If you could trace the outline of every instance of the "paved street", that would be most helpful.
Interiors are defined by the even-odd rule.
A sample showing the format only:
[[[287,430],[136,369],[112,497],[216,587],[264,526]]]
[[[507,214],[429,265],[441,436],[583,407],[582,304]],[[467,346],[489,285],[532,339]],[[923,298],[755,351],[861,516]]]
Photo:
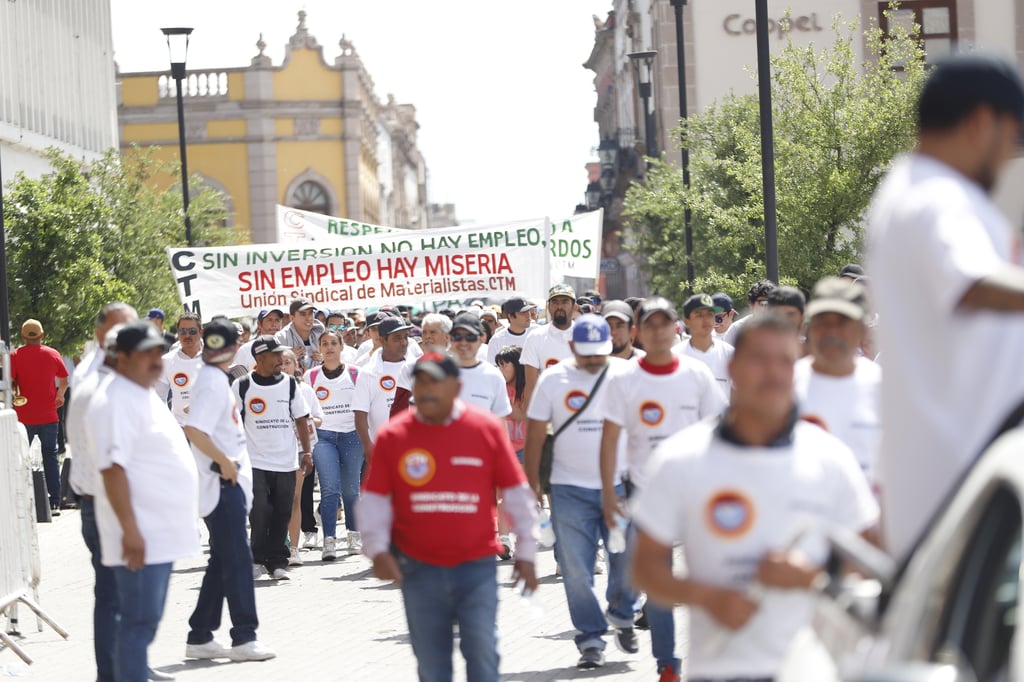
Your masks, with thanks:
[[[193,608],[205,564],[205,556],[179,563],[172,578],[164,620],[149,653],[151,665],[185,682],[245,680],[294,680],[308,677],[325,680],[415,680],[415,669],[399,591],[369,575],[369,561],[362,557],[341,558],[332,564],[321,564],[318,550],[304,553],[309,562],[292,570],[290,581],[277,583],[257,582],[257,599],[261,623],[260,636],[279,653],[276,659],[264,663],[188,662],[183,659],[188,616]],[[41,606],[72,634],[66,642],[48,628],[38,633],[28,610],[21,608],[21,644],[36,661],[26,671],[12,651],[0,650],[0,673],[32,680],[89,680],[94,673],[91,616],[92,575],[87,551],[81,539],[78,511],[65,511],[53,524],[39,524],[43,576],[40,591]],[[575,670],[577,655],[560,578],[555,578],[553,552],[547,549],[539,557],[538,568],[543,580],[537,599],[544,610],[539,616],[515,595],[507,581],[512,564],[499,568],[504,581],[499,619],[502,679],[517,682],[597,678],[624,680],[656,680],[656,667],[649,653],[649,633],[640,632],[641,652],[631,657],[619,652],[609,638],[607,666],[594,672]],[[460,657],[456,655],[456,679],[465,679]],[[225,626],[217,636],[222,641],[229,641]],[[598,576],[600,591],[604,589],[603,576]]]

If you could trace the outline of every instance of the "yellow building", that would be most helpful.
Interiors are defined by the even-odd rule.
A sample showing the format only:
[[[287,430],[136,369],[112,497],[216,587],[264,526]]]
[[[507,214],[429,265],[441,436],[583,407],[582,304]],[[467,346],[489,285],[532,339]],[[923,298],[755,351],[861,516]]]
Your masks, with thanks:
[[[233,225],[249,234],[255,243],[276,241],[276,203],[380,225],[385,188],[390,186],[391,159],[380,160],[382,155],[392,156],[390,147],[380,144],[382,106],[374,93],[374,84],[352,44],[343,37],[339,43],[340,53],[331,65],[325,60],[323,50],[306,26],[306,12],[299,12],[299,23],[286,48],[282,65],[276,67],[263,52],[266,46],[260,38],[259,53],[247,67],[188,72],[185,82],[185,125],[189,171],[226,195]],[[158,146],[161,157],[178,160],[178,132],[175,84],[166,71],[118,74],[120,145]],[[426,207],[425,168],[418,152],[414,156],[424,182],[412,201]],[[166,178],[168,187],[179,180]]]

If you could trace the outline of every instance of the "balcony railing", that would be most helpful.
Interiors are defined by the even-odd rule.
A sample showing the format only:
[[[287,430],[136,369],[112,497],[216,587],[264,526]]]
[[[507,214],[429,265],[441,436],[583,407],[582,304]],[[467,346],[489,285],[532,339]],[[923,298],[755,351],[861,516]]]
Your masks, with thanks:
[[[198,72],[188,73],[183,82],[183,97],[225,97],[228,93],[228,76],[226,71],[217,71],[213,72]],[[174,98],[176,94],[176,87],[173,79],[169,76],[163,75],[158,78],[158,92],[160,98]]]

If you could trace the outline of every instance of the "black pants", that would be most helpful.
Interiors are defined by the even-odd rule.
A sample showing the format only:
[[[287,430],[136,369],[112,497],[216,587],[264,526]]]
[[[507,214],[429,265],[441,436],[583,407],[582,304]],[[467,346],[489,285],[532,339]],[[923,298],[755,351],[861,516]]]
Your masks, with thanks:
[[[301,530],[304,532],[317,533],[318,529],[316,523],[314,512],[314,499],[313,501],[315,478],[314,474],[315,466],[310,474],[304,477],[302,487],[300,503],[301,521]]]
[[[294,471],[280,472],[253,469],[253,503],[250,515],[251,537],[251,546],[254,564],[263,565],[270,572],[287,566],[289,555],[287,540],[296,477]]]

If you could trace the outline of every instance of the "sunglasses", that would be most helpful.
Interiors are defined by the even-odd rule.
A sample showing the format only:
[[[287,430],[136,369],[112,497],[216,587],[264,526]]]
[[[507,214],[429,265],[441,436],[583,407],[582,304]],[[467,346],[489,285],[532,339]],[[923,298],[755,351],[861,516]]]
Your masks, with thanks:
[[[724,315],[716,315],[714,318],[716,324],[720,324],[723,323],[725,318]]]
[[[199,330],[196,328],[190,328],[192,327],[184,329],[180,329],[176,332],[180,335],[191,335],[193,336],[199,334]]]
[[[347,327],[344,325],[335,324],[331,324],[327,326],[330,330],[341,331],[346,331]]]
[[[479,335],[472,333],[455,333],[451,335],[451,339],[455,342],[460,342],[465,341],[472,342],[476,342],[480,337]]]

